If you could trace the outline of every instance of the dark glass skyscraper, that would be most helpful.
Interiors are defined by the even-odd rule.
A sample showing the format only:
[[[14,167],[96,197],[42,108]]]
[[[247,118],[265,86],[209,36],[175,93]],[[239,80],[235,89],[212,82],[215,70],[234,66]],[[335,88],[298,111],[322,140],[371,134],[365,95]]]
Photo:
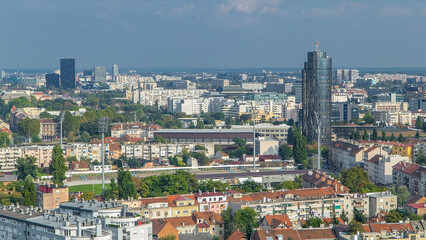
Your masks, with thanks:
[[[308,142],[317,141],[317,124],[316,113],[318,114],[321,127],[321,144],[329,144],[331,141],[331,98],[332,76],[332,59],[325,54],[327,53],[317,50],[308,53],[308,61],[304,63],[304,68],[302,72],[302,129],[304,136],[306,136]]]
[[[45,75],[46,81],[46,87],[50,87],[52,86],[58,88],[59,88],[59,75],[54,73],[50,73],[52,74],[47,74]]]
[[[61,86],[65,89],[73,89],[76,87],[75,74],[75,59],[73,58],[62,58],[60,61],[60,74]]]

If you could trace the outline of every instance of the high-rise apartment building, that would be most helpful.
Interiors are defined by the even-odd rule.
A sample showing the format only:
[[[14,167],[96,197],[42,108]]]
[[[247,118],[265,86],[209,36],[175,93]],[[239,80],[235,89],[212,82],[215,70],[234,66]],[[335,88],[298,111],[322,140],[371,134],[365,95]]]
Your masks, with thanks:
[[[334,75],[334,84],[340,84],[344,82],[356,82],[356,81],[359,77],[359,70],[355,69],[336,69]]]
[[[76,87],[75,68],[75,59],[73,58],[62,58],[60,61],[60,80],[61,86],[65,89],[72,89]]]
[[[331,140],[331,98],[332,76],[332,59],[326,55],[326,52],[322,52],[317,49],[312,52],[308,52],[308,61],[304,63],[304,68],[302,72],[302,130],[307,139],[307,142],[316,141],[317,139],[317,124],[316,114],[318,114],[321,128],[321,140],[322,144],[328,144]]]
[[[118,76],[119,72],[118,65],[114,64],[112,67],[112,81],[115,81],[116,76]]]
[[[94,68],[94,78],[95,82],[106,82],[106,74],[107,76],[106,68],[102,66],[99,66]]]
[[[59,78],[59,74],[51,73],[52,74],[47,74],[45,75],[46,81],[46,87],[50,87],[52,86],[58,88],[59,88],[60,83]]]

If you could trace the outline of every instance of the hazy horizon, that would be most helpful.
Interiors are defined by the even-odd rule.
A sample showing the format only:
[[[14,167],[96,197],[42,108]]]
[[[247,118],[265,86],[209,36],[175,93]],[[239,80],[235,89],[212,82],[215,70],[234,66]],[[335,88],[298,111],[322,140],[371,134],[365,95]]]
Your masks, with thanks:
[[[179,1],[163,0],[155,1],[121,0],[66,1],[48,0],[43,1],[18,0],[3,2],[0,12],[0,53],[0,69],[50,69],[59,68],[59,58],[68,56],[76,58],[76,68],[89,69],[95,66],[110,66],[115,63],[128,69],[223,69],[302,68],[308,52],[313,50],[315,41],[320,41],[319,48],[333,58],[333,65],[348,68],[361,68],[426,67],[425,57],[426,51],[423,41],[426,37],[426,2],[387,0],[370,1],[364,0],[345,1],[325,0],[293,1],[287,0],[231,0],[203,1],[185,0]]]

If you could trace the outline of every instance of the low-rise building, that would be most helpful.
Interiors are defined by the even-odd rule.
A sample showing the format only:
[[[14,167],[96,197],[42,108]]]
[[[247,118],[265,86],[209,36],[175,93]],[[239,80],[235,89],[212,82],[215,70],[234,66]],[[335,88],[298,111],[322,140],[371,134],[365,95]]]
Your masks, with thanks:
[[[221,192],[201,192],[199,193],[195,193],[194,196],[199,206],[199,212],[214,212],[220,214],[221,214],[222,211],[227,209],[228,205],[227,198],[226,194],[225,194]]]
[[[69,190],[68,186],[46,185],[36,185],[36,205],[41,208],[45,210],[50,210],[55,209],[59,207],[61,203],[68,202],[69,200]]]
[[[397,209],[398,205],[397,204],[397,196],[392,194],[391,193],[387,191],[388,192],[372,193],[366,195],[369,197],[369,217],[375,217],[380,213],[384,212],[388,212],[392,210]]]
[[[408,190],[412,195],[417,194],[422,195],[426,195],[426,167],[406,162],[400,162],[393,167],[393,184],[396,186],[406,186]]]
[[[335,141],[330,144],[329,148],[329,152],[331,163],[334,167],[340,170],[348,169],[354,167],[361,167],[363,162],[363,147],[361,147],[351,143],[340,141]]]
[[[364,169],[367,173],[369,178],[373,183],[381,185],[390,185],[393,181],[393,177],[392,173],[393,169],[393,166],[402,161],[406,162],[410,162],[410,158],[397,155],[385,155],[387,156],[376,155],[368,161],[364,162]]]

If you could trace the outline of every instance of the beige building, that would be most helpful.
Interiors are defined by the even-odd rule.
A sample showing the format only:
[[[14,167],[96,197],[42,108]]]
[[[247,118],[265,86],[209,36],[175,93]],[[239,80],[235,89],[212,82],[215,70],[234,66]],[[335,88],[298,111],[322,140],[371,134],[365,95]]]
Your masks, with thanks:
[[[383,185],[388,185],[392,184],[393,180],[392,175],[393,166],[402,161],[406,162],[410,161],[409,157],[405,157],[398,155],[387,155],[383,156],[381,155],[377,155],[364,163],[364,170],[368,173],[368,177],[373,183]]]
[[[76,143],[71,143],[66,145],[65,146],[64,144],[63,149],[65,153],[65,157],[76,157],[79,161],[83,158],[89,159],[90,161],[91,162],[96,161],[101,162],[102,144],[98,144]],[[105,152],[109,152],[109,144],[105,144]]]
[[[277,156],[279,152],[279,142],[280,141],[269,138],[268,138],[261,137],[256,139],[256,155],[273,155]]]
[[[59,138],[60,132],[60,124],[54,120],[52,119],[40,119],[38,120],[40,123],[40,128],[39,137],[44,140],[55,140]]]
[[[26,146],[28,147],[24,147],[21,149],[22,157],[27,157],[32,156],[36,158],[37,160],[36,165],[41,168],[48,167],[49,167],[50,163],[52,159],[52,155],[53,147],[55,146]]]
[[[338,169],[341,170],[348,169],[354,167],[359,167],[362,165],[364,156],[364,148],[351,143],[340,141],[336,141],[331,143],[329,147],[331,163]]]
[[[397,209],[397,196],[392,194],[391,193],[387,191],[388,192],[371,193],[366,195],[369,197],[369,216],[367,217],[376,217],[378,213],[384,212],[388,212],[391,210]]]
[[[40,207],[45,210],[51,210],[57,208],[59,208],[59,205],[64,202],[68,202],[69,200],[69,191],[68,186],[64,186],[62,187],[53,185],[49,186],[41,185],[36,185],[36,193],[37,195],[36,204],[39,208]]]
[[[376,102],[374,105],[374,109],[378,111],[393,111],[408,110],[408,102]]]

